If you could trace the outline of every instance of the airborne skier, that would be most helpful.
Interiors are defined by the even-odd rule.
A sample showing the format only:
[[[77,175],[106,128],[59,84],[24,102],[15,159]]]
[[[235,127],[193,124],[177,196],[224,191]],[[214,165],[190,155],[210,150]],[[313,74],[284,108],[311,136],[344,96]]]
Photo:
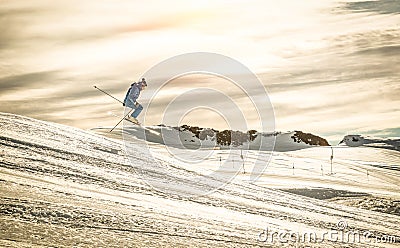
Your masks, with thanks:
[[[136,83],[132,83],[126,94],[123,104],[123,106],[126,106],[135,110],[133,112],[129,117],[127,117],[129,121],[139,124],[138,120],[136,119],[143,109],[143,106],[137,102],[137,100],[139,96],[141,91],[143,91],[147,86],[147,84],[144,77],[140,82]]]

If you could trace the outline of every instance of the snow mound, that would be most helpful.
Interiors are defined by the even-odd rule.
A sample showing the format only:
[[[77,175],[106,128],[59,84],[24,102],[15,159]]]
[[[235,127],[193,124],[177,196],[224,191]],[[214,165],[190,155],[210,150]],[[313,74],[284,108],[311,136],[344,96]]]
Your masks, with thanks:
[[[343,144],[351,147],[368,146],[368,147],[383,148],[387,149],[400,151],[400,139],[380,138],[369,137],[367,136],[365,137],[361,135],[346,135],[343,139],[339,144]]]
[[[246,132],[231,130],[224,130],[220,131],[212,128],[205,128],[194,126],[183,125],[179,127],[173,127],[162,125],[156,126],[149,126],[144,129],[136,126],[132,127],[125,127],[124,131],[137,138],[156,143],[186,149],[212,148],[223,149],[242,149],[268,151],[274,150],[277,151],[290,151],[307,148],[315,146],[329,146],[329,144],[325,139],[318,136],[300,131],[284,132],[277,132],[265,133],[254,130],[250,130]]]

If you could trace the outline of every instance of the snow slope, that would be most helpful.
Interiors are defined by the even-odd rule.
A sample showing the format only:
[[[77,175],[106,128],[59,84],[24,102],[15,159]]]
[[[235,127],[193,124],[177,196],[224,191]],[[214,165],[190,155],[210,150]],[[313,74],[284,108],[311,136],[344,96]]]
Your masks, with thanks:
[[[188,247],[256,247],[261,246],[294,247],[294,242],[281,243],[276,240],[272,243],[259,241],[259,234],[264,230],[304,232],[310,230],[319,233],[338,230],[336,223],[346,221],[348,230],[372,233],[374,238],[392,234],[399,241],[399,216],[359,209],[305,197],[247,182],[239,178],[226,186],[205,196],[194,198],[186,198],[177,194],[158,192],[141,179],[135,171],[150,161],[139,142],[130,144],[136,155],[128,158],[125,154],[123,142],[74,128],[15,115],[0,113],[0,178],[1,182],[0,195],[0,246],[23,247],[55,246],[60,247]],[[147,179],[157,181],[167,187],[172,182],[178,182],[184,187],[211,187],[218,178],[209,178],[200,184],[184,179],[192,174],[207,169],[206,165],[214,161],[211,156],[209,162],[200,163],[198,167],[172,162],[166,159],[167,155],[160,152],[159,158],[168,168],[168,175],[156,169],[145,171]],[[278,173],[273,178],[291,178],[291,174],[285,173],[295,157],[299,168],[311,170],[298,174],[300,183],[304,174],[312,178],[314,161],[321,161],[321,157],[312,148],[288,153],[279,153],[273,161]],[[346,247],[395,247],[399,244],[373,243],[346,243]],[[345,153],[341,165],[346,173],[346,165],[355,170],[359,164],[369,166],[365,161],[347,160]],[[325,240],[324,242],[308,244],[314,247],[344,247],[342,242]],[[379,156],[383,160],[375,162],[383,164],[385,160],[377,150],[373,157]],[[396,179],[398,171],[372,167],[377,169],[390,171]],[[260,184],[269,184],[267,173]],[[396,164],[399,157],[392,157]],[[349,182],[357,179],[351,178],[345,179]],[[157,144],[156,149],[163,149]],[[380,176],[386,175],[382,170]],[[385,187],[378,189],[384,191]]]

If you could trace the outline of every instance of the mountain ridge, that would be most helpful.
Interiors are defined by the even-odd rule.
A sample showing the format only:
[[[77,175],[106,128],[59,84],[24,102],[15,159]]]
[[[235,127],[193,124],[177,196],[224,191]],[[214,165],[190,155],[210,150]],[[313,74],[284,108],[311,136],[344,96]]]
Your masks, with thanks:
[[[282,132],[278,131],[270,132],[260,132],[254,129],[246,131],[232,130],[218,130],[213,128],[184,125],[172,127],[162,124],[154,126],[147,126],[143,129],[133,126],[124,126],[125,133],[147,141],[177,147],[192,149],[206,148],[229,149],[239,149],[262,150],[269,151],[273,150],[278,151],[289,151],[307,148],[315,146],[330,146],[327,140],[319,136],[301,131]]]

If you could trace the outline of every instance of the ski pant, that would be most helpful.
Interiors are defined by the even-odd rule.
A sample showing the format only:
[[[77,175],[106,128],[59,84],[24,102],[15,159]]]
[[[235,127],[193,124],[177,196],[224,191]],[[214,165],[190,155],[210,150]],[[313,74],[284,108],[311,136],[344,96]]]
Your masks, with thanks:
[[[143,106],[141,104],[137,103],[137,105],[134,104],[130,101],[126,101],[126,106],[135,110],[133,112],[131,115],[132,117],[137,118],[137,117],[141,112],[143,110]]]

